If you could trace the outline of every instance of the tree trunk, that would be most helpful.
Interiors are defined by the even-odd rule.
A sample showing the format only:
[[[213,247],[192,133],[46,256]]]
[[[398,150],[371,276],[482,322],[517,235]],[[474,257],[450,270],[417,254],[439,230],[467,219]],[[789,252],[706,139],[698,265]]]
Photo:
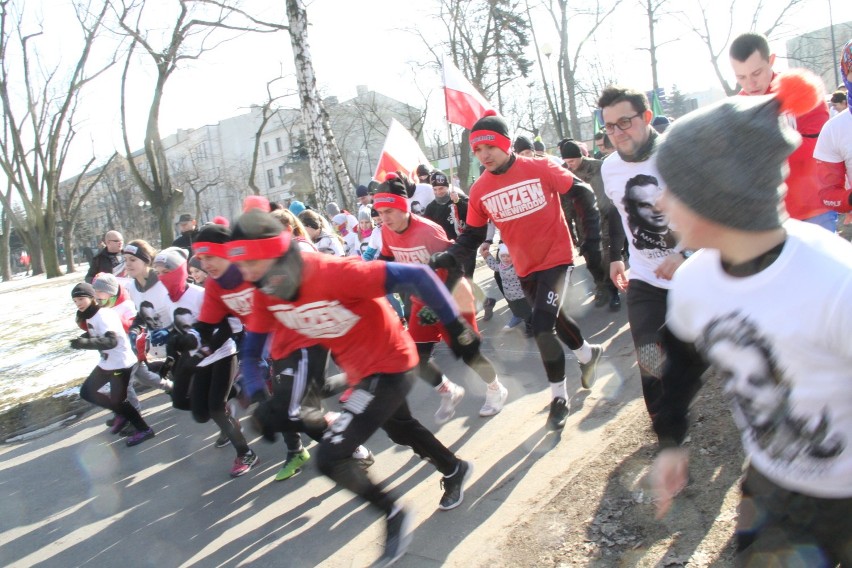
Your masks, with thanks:
[[[354,188],[349,172],[336,141],[334,134],[331,127],[329,117],[323,105],[320,102],[320,107],[323,119],[322,124],[328,151],[337,182],[338,198],[338,203],[341,208],[354,209],[353,191],[347,191],[347,189]]]
[[[461,188],[467,193],[471,184],[469,184],[471,163],[471,154],[469,150],[469,130],[465,129],[462,133],[462,138],[459,153],[459,161],[457,169]]]
[[[307,16],[302,0],[287,0],[286,4],[289,24],[289,33],[294,56],[303,122],[305,126],[312,180],[315,188],[317,205],[323,210],[328,203],[337,200],[340,193],[335,177],[322,122],[322,108],[311,60],[307,35]]]
[[[74,260],[73,250],[73,227],[71,227],[69,223],[64,223],[62,232],[63,240],[63,245],[65,250],[66,264],[66,274],[68,274],[76,272],[76,268]]]
[[[12,278],[11,264],[10,243],[11,222],[6,208],[4,207],[0,216],[0,280],[9,282]]]

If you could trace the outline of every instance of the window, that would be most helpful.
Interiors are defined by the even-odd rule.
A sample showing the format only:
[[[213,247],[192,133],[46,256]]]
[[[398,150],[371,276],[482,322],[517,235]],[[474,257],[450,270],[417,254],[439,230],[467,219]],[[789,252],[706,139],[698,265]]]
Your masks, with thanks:
[[[279,180],[282,184],[283,186],[284,182],[284,177],[286,172],[285,165],[280,165],[278,169],[278,174]]]
[[[275,177],[274,170],[268,168],[267,173],[267,178],[268,188],[272,188],[275,187]]]
[[[268,141],[264,141],[264,152],[266,156],[269,156],[270,154],[270,150],[269,143]]]
[[[282,142],[280,137],[278,137],[275,139],[277,150],[279,153],[283,151]]]

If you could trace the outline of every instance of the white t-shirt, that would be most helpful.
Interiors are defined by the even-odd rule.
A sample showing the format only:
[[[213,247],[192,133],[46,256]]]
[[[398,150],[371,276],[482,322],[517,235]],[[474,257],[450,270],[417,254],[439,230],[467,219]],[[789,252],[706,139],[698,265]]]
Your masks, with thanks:
[[[824,124],[819,136],[814,151],[814,158],[825,162],[834,163],[844,162],[846,169],[846,188],[852,187],[852,112],[845,110]]]
[[[668,329],[685,341],[695,343],[702,355],[721,373],[747,455],[756,469],[781,487],[816,497],[831,498],[852,498],[852,311],[852,244],[811,224],[790,220],[784,224],[789,236],[778,259],[760,273],[748,277],[734,278],[723,271],[718,251],[706,249],[695,254],[677,270],[668,299]]]
[[[657,277],[654,272],[667,256],[677,253],[675,249],[676,237],[669,225],[667,217],[660,212],[656,204],[665,187],[664,182],[657,169],[655,155],[643,162],[625,162],[617,153],[613,153],[603,162],[601,170],[605,192],[619,212],[628,244],[630,257],[630,267],[629,278],[643,281],[654,286],[665,289],[670,288],[672,282]],[[630,200],[624,199],[630,184]]]
[[[421,214],[429,203],[434,200],[434,192],[431,184],[419,183],[415,186],[415,191],[412,197],[408,199],[409,205],[412,213]],[[414,207],[419,207],[419,211],[415,211]],[[415,201],[420,205],[414,205]]]
[[[88,333],[91,338],[97,338],[104,337],[107,332],[113,332],[116,336],[118,343],[114,348],[100,351],[101,359],[97,366],[105,370],[116,370],[130,368],[136,363],[136,357],[132,351],[128,337],[123,328],[119,315],[111,309],[102,308],[97,311],[94,316],[86,321]]]

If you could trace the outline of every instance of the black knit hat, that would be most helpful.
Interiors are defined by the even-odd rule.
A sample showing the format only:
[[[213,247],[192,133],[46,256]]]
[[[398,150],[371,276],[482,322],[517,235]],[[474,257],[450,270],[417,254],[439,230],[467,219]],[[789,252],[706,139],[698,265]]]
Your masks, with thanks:
[[[377,193],[389,193],[406,197],[411,198],[416,190],[416,186],[403,172],[392,172],[387,175],[385,181],[379,185]]]
[[[84,297],[95,298],[95,291],[92,285],[86,282],[82,282],[75,285],[71,292],[71,298]]]
[[[474,151],[479,144],[486,144],[497,147],[507,153],[511,151],[511,139],[506,121],[493,110],[488,110],[483,117],[476,122],[471,129],[470,139],[470,145]]]
[[[431,171],[431,169],[427,166],[423,164],[419,164],[421,165],[418,165],[416,170],[416,174],[418,177],[430,175]]]
[[[257,240],[271,238],[279,235],[283,230],[282,224],[274,217],[269,213],[256,208],[243,213],[236,221],[231,240],[235,241],[244,240]]]
[[[449,182],[447,176],[443,172],[437,171],[431,174],[430,178],[430,182],[433,187],[439,186],[444,187],[449,187]]]
[[[513,148],[516,153],[520,153],[526,150],[534,150],[533,142],[527,137],[523,135],[519,135],[515,140],[513,144]]]
[[[559,144],[560,154],[563,159],[582,158],[583,156],[580,146],[574,140],[568,139],[563,139]]]
[[[223,244],[229,242],[231,239],[231,230],[226,226],[212,223],[208,223],[203,226],[195,240],[197,242],[206,242],[218,244]]]
[[[369,193],[368,189],[367,187],[363,185],[359,185],[356,189],[356,197],[360,198],[361,197],[366,197]]]

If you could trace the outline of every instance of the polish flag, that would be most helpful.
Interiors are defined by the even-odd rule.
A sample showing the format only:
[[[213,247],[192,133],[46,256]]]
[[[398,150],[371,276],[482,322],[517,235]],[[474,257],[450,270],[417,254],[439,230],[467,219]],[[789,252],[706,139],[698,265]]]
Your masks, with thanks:
[[[373,178],[380,182],[385,181],[386,175],[391,172],[401,171],[412,177],[419,164],[430,165],[430,162],[423,152],[418,142],[402,124],[392,118],[380,157]]]
[[[461,126],[467,129],[471,129],[475,122],[484,115],[485,111],[493,108],[491,104],[482,96],[464,76],[461,71],[445,58],[443,64],[443,75],[447,121]]]

